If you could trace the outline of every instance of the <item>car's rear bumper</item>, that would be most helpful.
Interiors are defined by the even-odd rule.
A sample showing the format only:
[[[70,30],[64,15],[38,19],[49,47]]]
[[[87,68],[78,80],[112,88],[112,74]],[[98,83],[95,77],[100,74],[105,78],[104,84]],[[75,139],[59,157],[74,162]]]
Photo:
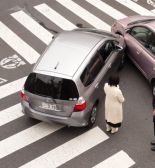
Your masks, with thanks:
[[[59,116],[47,114],[46,113],[37,111],[31,108],[28,103],[24,102],[25,103],[21,103],[22,107],[22,112],[28,116],[42,121],[48,122],[50,123],[54,121],[54,122],[58,122],[69,126],[82,127],[88,125],[88,113],[86,116],[85,111],[79,112],[73,112],[71,116],[69,117]]]

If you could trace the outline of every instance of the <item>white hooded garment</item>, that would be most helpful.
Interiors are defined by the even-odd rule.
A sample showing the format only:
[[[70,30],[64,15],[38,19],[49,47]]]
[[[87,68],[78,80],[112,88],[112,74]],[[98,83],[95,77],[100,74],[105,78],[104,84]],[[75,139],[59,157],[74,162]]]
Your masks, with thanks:
[[[105,120],[106,118],[107,122],[110,122],[114,124],[121,123],[123,119],[123,113],[122,104],[124,101],[125,100],[123,95],[120,89],[119,90],[119,86],[115,87],[117,86],[111,86],[107,84],[109,83],[106,83],[104,87],[105,95],[106,93],[105,102]]]

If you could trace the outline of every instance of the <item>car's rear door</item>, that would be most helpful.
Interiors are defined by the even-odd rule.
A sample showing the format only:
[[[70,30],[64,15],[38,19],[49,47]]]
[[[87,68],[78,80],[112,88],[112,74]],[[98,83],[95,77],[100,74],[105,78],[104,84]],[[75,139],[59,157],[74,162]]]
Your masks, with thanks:
[[[31,73],[28,78],[25,84],[25,91],[28,97],[28,102],[30,107],[35,110],[41,113],[45,113],[51,115],[68,117],[72,114],[74,107],[74,106],[77,102],[79,95],[77,88],[75,84],[72,80],[56,77],[35,73]]]

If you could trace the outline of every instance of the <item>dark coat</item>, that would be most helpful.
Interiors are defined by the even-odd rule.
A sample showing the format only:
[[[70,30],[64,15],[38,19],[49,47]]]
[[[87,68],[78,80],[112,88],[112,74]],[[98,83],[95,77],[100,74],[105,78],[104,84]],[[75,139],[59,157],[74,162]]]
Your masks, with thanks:
[[[155,86],[153,89],[152,95],[153,93],[152,106],[154,110],[155,108]],[[153,121],[155,124],[155,115],[153,115]]]

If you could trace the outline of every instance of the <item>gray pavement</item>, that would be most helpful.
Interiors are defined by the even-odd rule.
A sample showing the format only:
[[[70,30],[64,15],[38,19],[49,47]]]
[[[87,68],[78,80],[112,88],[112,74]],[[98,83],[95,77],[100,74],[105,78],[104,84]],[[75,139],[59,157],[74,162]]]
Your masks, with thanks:
[[[100,108],[98,112],[97,121],[94,126],[95,134],[90,134],[88,137],[88,142],[92,141],[97,144],[89,147],[87,143],[79,141],[77,137],[81,135],[81,140],[85,140],[83,134],[90,130],[86,128],[77,128],[53,125],[44,125],[42,122],[27,118],[26,116],[20,115],[21,108],[15,106],[19,103],[18,88],[20,86],[21,78],[27,76],[31,70],[34,64],[30,64],[22,55],[21,52],[15,50],[15,48],[11,47],[8,42],[1,38],[1,34],[2,28],[0,23],[0,48],[1,52],[0,57],[0,84],[0,120],[0,168],[14,168],[19,167],[28,163],[33,162],[36,158],[41,157],[41,160],[36,161],[36,165],[31,167],[42,167],[39,163],[43,162],[42,156],[45,155],[47,160],[46,160],[44,168],[51,164],[51,168],[55,163],[55,167],[70,168],[90,168],[107,159],[112,159],[112,156],[121,151],[128,155],[126,162],[126,167],[123,158],[124,154],[118,160],[119,164],[124,168],[126,168],[130,158],[136,164],[127,167],[138,168],[153,168],[155,160],[154,153],[150,149],[150,142],[153,138],[152,108],[151,103],[152,100],[151,89],[147,81],[129,60],[127,62],[124,68],[121,72],[121,80],[120,85],[126,100],[124,104],[124,119],[122,127],[118,133],[113,135],[105,132],[104,109],[104,95],[101,91],[101,96],[103,100],[100,104]],[[81,17],[67,9],[55,0],[33,0],[35,1],[25,0],[22,1],[18,0],[0,0],[0,21],[11,30],[19,37],[23,40],[39,54],[41,54],[45,49],[47,45],[26,28],[14,19],[11,15],[13,13],[22,10],[25,12],[36,21],[41,21],[49,28],[58,31],[58,32],[63,31],[63,22],[62,27],[50,20],[34,9],[34,6],[45,3],[52,9],[56,11],[73,24],[81,23],[86,27],[93,27],[90,21],[82,19],[82,15],[80,10]],[[134,2],[133,8],[137,4],[149,11],[154,9],[153,4],[147,4],[147,2],[143,0],[136,1],[122,0],[126,6],[113,0],[110,1],[104,0],[104,2],[126,15],[132,15],[136,14],[136,11],[129,9],[128,4]],[[82,0],[74,0],[74,2],[88,11],[98,18],[110,25],[114,22],[114,18],[107,13],[103,12],[87,2]],[[99,131],[95,128],[99,128],[102,132],[103,137],[108,136],[109,138],[98,143]],[[81,148],[85,149],[81,154],[79,151],[77,142],[81,142]],[[13,55],[17,55],[20,60],[15,63]],[[51,153],[54,152],[51,158],[46,156],[47,152]],[[9,62],[4,62],[7,57],[11,57]],[[67,151],[64,144],[70,144]],[[12,68],[9,68],[8,64],[12,64]],[[22,61],[26,64],[19,65]],[[107,168],[112,168],[109,163]],[[53,131],[54,127],[58,130]],[[40,138],[36,139],[39,134]],[[45,136],[44,132],[48,132]],[[60,152],[58,148],[62,148]],[[76,154],[74,157],[74,151]]]

